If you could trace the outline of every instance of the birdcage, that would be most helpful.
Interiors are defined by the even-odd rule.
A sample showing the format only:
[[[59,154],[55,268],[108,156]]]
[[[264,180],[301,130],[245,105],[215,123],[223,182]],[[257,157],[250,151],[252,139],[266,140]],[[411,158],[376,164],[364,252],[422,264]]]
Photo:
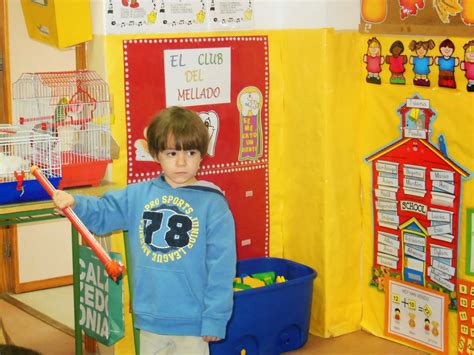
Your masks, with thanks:
[[[60,151],[59,138],[50,134],[35,131],[22,126],[8,125],[0,125],[0,204],[4,204],[29,201],[48,199],[48,195],[30,172],[30,166],[35,165],[42,169],[43,173],[55,187],[59,187],[61,176],[61,156]]]
[[[14,122],[32,128],[36,131],[43,131],[60,138],[61,144],[62,176],[60,188],[96,185],[103,179],[107,165],[110,161],[110,104],[108,86],[96,72],[87,70],[79,71],[32,73],[24,73],[13,85],[13,116]]]

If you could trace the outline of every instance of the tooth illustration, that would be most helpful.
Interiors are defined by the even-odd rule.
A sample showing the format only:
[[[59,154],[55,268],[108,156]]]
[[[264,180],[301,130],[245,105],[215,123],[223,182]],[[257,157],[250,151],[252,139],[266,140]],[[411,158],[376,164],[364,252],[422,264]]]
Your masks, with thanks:
[[[212,110],[207,112],[200,112],[199,115],[202,120],[205,124],[208,129],[210,140],[208,148],[208,155],[212,157],[215,156],[215,151],[219,129],[219,119],[218,114]]]

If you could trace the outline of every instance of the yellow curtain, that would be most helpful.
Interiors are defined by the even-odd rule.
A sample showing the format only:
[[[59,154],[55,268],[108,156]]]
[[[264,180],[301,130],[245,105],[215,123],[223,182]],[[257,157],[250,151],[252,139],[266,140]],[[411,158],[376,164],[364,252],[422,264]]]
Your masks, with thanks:
[[[354,150],[358,128],[359,82],[358,55],[352,44],[358,40],[358,33],[339,33],[332,30],[281,31],[270,37],[270,51],[279,49],[279,57],[271,65],[271,104],[270,171],[271,253],[312,266],[319,273],[314,285],[310,333],[326,337],[340,335],[359,329],[361,314],[360,261],[361,238],[360,231],[360,194],[357,157]]]

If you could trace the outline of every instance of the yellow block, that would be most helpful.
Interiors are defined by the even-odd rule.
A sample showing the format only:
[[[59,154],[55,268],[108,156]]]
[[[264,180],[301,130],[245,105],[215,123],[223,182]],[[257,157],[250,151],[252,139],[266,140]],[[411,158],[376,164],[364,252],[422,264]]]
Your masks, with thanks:
[[[247,276],[242,279],[242,280],[245,285],[248,285],[252,287],[252,288],[256,288],[265,286],[265,284],[262,280],[256,279],[252,277],[248,276]]]
[[[92,39],[92,26],[89,0],[21,0],[22,8],[29,36],[34,39],[58,48],[64,48],[79,44],[88,41]]]

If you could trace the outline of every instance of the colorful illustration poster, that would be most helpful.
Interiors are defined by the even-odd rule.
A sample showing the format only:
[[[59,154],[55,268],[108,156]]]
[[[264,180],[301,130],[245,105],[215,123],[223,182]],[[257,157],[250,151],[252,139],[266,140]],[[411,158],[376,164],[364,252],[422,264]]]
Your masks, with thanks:
[[[164,32],[171,31],[179,32],[202,31],[206,30],[207,26],[206,21],[206,0],[161,0],[160,10],[160,14],[163,20],[160,22],[161,28]]]
[[[394,338],[411,344],[416,347],[420,347],[428,351],[443,354],[448,354],[448,322],[447,318],[448,312],[448,299],[445,294],[424,288],[398,280],[392,279],[387,279],[386,284],[387,291],[385,298],[386,312],[384,334],[388,337]]]
[[[461,41],[444,37],[434,38],[418,38],[410,36],[404,36],[394,41],[389,42],[383,37],[368,37],[361,58],[361,62],[366,72],[365,81],[370,84],[390,84],[399,86],[412,85],[423,88],[437,86],[445,88],[464,90],[468,92],[474,92],[474,39],[468,39]]]
[[[190,32],[203,31],[207,29],[206,16],[206,0],[104,0],[105,12],[105,28],[106,34],[123,34],[146,33],[181,32]]]
[[[230,94],[231,80],[231,47],[224,46],[215,48],[202,48],[182,49],[164,50],[165,79],[166,91],[166,102],[167,106],[175,105],[184,106],[189,106],[212,105],[231,102]]]
[[[253,0],[209,0],[210,2],[208,21],[210,29],[246,29],[251,27],[254,25],[253,4]]]
[[[381,33],[441,36],[463,36],[467,37],[472,35],[474,23],[474,0],[401,0],[397,1],[379,0],[361,0],[361,22],[359,26],[359,31],[365,33]]]
[[[441,133],[437,138],[436,143],[431,142],[430,135],[436,114],[429,101],[414,94],[398,110],[401,120],[402,138],[389,144],[367,158],[372,165],[372,171],[374,226],[374,264],[372,285],[384,290],[384,278],[394,277],[417,285],[446,293],[449,297],[449,309],[456,309],[456,279],[462,180],[469,178],[471,174],[459,165],[449,156],[445,138]]]
[[[223,37],[171,38],[128,40],[123,42],[127,133],[128,184],[156,177],[160,174],[160,166],[149,156],[145,139],[147,123],[159,110],[172,105],[187,107],[197,112],[208,128],[210,140],[207,156],[202,161],[198,178],[213,182],[224,191],[236,219],[239,258],[264,256],[268,254],[268,141],[269,133],[268,100],[269,96],[268,45],[266,36],[231,36]]]
[[[471,355],[474,351],[474,283],[459,279],[458,282],[458,298],[459,302],[458,311],[458,354],[466,354]]]

